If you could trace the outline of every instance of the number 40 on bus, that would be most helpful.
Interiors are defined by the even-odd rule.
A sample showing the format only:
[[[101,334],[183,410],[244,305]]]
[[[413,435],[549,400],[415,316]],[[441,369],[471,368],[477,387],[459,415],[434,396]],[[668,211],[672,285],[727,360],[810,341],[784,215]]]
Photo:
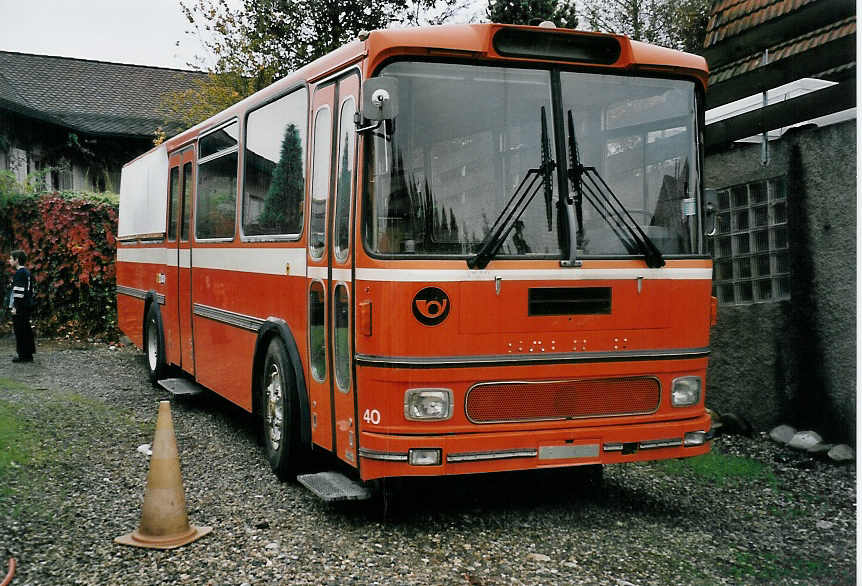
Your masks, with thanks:
[[[369,32],[139,157],[123,167],[117,260],[118,313],[121,329],[145,352],[150,379],[175,392],[207,388],[256,416],[271,468],[284,479],[315,454],[329,453],[335,471],[300,478],[330,501],[366,495],[369,482],[400,477],[468,474],[678,458],[707,453],[712,435],[704,399],[710,328],[717,316],[706,244],[716,219],[702,189],[704,96],[708,72],[703,58],[615,36],[554,28],[481,24]]]

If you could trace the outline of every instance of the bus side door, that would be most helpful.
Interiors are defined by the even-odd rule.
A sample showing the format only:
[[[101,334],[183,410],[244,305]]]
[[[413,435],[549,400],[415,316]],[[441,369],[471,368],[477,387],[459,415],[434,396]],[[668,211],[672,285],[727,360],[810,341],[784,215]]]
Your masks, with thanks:
[[[334,205],[330,206],[330,253],[332,269],[330,275],[331,306],[329,331],[331,343],[334,414],[334,440],[338,457],[353,466],[357,466],[356,409],[355,392],[353,382],[353,309],[354,305],[353,264],[353,236],[351,228],[354,224],[353,218],[355,185],[356,136],[354,120],[360,86],[359,75],[351,74],[340,79],[338,83],[336,101],[338,105],[336,142],[333,146],[334,156]]]
[[[192,205],[195,188],[195,149],[191,147],[183,152],[182,161],[182,183],[179,225],[178,254],[178,322],[181,356],[179,364],[183,370],[193,375],[195,374],[194,352],[192,324],[191,277],[191,261],[190,232]]]
[[[352,220],[356,142],[353,115],[359,90],[359,76],[352,73],[317,88],[313,100],[311,192],[311,209],[309,214],[308,269],[309,297],[309,388],[312,417],[312,438],[315,444],[333,451],[343,460],[356,467],[356,420],[352,370],[352,310],[353,288]]]
[[[336,83],[329,83],[317,87],[313,95],[312,104],[313,111],[312,124],[311,190],[308,232],[307,271],[308,293],[308,362],[310,375],[307,379],[311,416],[312,443],[329,450],[333,449],[333,426],[328,333],[329,261],[326,220],[331,188],[333,121],[332,111],[336,93]]]
[[[166,249],[166,289],[165,302],[162,312],[166,349],[166,359],[168,363],[177,365],[193,374],[194,370],[191,348],[190,280],[189,217],[191,206],[191,196],[193,185],[193,172],[194,148],[188,147],[169,155],[169,189]]]

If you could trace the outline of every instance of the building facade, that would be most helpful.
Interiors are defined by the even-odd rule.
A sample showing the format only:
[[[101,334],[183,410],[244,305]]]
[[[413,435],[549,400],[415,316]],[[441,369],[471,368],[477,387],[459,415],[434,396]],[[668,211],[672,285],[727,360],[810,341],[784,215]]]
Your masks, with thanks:
[[[185,90],[206,77],[204,73],[88,60],[0,51],[0,170],[9,171],[19,183],[31,182],[50,190],[119,191],[120,169],[124,163],[151,148],[157,130],[163,122],[160,113],[162,96],[170,92]]]
[[[819,431],[827,441],[855,441],[856,427],[856,208],[855,16],[853,4],[842,0],[784,1],[727,0],[715,3],[704,51],[710,65],[711,81],[707,99],[705,186],[715,190],[718,204],[716,234],[712,240],[715,269],[715,294],[719,302],[719,324],[713,329],[708,402],[718,412],[735,412],[762,430],[781,422]]]

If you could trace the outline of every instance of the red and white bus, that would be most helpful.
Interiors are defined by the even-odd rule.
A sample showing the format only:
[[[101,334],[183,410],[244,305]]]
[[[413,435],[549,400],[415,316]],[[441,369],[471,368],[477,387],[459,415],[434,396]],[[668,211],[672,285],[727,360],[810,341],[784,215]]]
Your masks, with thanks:
[[[122,171],[116,286],[120,327],[145,353],[153,382],[178,372],[165,386],[207,388],[259,417],[269,463],[282,478],[290,473],[300,454],[330,452],[343,463],[341,473],[363,482],[394,477],[465,474],[688,457],[709,451],[712,424],[703,404],[711,327],[717,312],[711,292],[712,264],[704,243],[711,223],[702,189],[703,103],[708,70],[703,58],[614,36],[545,27],[484,24],[374,31],[327,55],[132,161]]]

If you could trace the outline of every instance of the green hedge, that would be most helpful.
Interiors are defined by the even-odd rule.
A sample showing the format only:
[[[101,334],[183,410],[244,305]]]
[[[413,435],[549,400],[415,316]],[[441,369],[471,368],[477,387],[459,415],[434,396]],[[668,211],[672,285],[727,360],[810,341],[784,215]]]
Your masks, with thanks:
[[[25,251],[36,283],[38,304],[35,319],[39,335],[82,337],[109,340],[118,339],[115,287],[115,266],[118,199],[117,195],[74,192],[13,193],[0,189],[0,247],[5,268],[1,285],[5,289],[12,272],[7,262],[10,250],[20,249]],[[2,320],[4,329],[9,330],[9,320]]]

